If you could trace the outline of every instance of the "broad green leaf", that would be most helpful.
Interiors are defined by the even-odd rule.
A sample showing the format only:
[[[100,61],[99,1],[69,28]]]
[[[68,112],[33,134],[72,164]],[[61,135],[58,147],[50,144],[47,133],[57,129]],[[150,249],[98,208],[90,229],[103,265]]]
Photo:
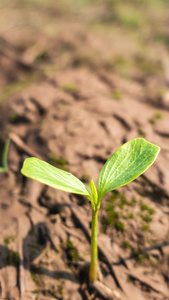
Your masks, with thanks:
[[[22,170],[21,169],[22,174],[26,176],[36,180],[42,183],[57,189],[68,192],[73,193],[79,194],[87,196],[89,200],[91,200],[91,196],[90,189],[86,186],[76,177],[70,173],[59,169],[39,159],[33,157],[31,158],[27,158],[24,162]]]
[[[150,167],[150,166],[154,161],[159,153],[160,149],[159,147],[155,145],[150,143],[142,138],[136,138],[126,143],[116,150],[114,154],[110,157],[103,167],[100,173],[99,178],[98,184],[99,196],[99,203],[102,198],[106,193],[110,191],[118,188],[127,184],[132,181],[139,176]]]

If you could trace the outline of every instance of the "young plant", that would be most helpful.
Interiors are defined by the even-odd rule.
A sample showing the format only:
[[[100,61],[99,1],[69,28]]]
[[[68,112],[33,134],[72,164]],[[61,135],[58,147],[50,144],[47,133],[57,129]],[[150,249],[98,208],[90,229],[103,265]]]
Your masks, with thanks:
[[[97,231],[98,213],[103,196],[109,192],[125,185],[132,181],[144,172],[155,160],[159,152],[160,148],[142,138],[136,138],[124,144],[119,148],[115,152],[107,161],[101,170],[98,181],[98,192],[92,179],[90,183],[90,187],[87,186],[76,177],[70,173],[56,168],[49,164],[36,158],[27,158],[24,163],[21,171],[23,175],[39,181],[47,185],[57,189],[71,193],[74,193],[84,195],[90,200],[92,211],[92,222],[91,245],[91,260],[89,274],[89,280],[91,283],[98,278],[99,273],[97,239]]]
[[[10,141],[10,137],[8,137],[5,144],[2,155],[2,167],[0,167],[0,172],[7,172],[8,170],[8,152]]]

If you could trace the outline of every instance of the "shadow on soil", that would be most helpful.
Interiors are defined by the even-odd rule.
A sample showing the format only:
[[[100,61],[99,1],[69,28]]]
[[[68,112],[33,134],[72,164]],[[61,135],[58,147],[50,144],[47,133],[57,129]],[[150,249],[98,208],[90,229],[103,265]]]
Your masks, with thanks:
[[[11,249],[10,248],[10,238],[12,241],[12,236],[5,240],[4,242],[9,245],[9,246],[0,245],[0,269],[4,268],[7,266],[12,266],[16,267],[17,271],[17,278],[19,275],[19,269],[22,264],[26,270],[27,268],[31,273],[42,274],[49,277],[57,279],[63,279],[68,280],[72,282],[76,282],[74,277],[72,273],[64,270],[54,271],[48,269],[44,267],[39,267],[37,261],[36,261],[41,254],[45,249],[47,245],[47,242],[50,242],[52,248],[53,247],[48,230],[47,226],[43,221],[35,225],[32,224],[32,227],[25,238],[23,242],[22,252],[23,260],[20,257],[20,253]]]

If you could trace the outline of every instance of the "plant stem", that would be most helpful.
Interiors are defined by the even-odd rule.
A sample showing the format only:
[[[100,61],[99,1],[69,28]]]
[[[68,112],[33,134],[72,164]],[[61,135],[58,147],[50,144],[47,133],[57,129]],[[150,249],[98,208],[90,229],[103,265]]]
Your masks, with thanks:
[[[92,283],[93,281],[98,279],[98,255],[97,238],[97,232],[98,214],[98,209],[94,209],[92,206],[92,226],[91,243],[91,261],[89,273],[89,282]]]

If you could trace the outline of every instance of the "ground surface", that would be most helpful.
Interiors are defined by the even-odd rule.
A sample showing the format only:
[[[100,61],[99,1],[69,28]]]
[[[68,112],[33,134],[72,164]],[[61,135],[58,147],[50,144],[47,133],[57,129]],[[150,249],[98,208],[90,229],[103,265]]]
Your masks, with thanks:
[[[169,123],[169,1],[161,1],[129,1],[82,1],[40,1],[4,1],[0,0],[0,143],[1,157],[8,134],[10,134],[10,144],[8,156],[9,171],[0,173],[0,297],[4,299],[98,299],[165,300],[169,297]],[[107,195],[103,200],[99,216],[99,255],[102,280],[89,287],[87,279],[87,270],[90,259],[90,233],[91,211],[88,201],[83,197],[67,194],[44,186],[37,182],[23,178],[20,171],[24,158],[31,156],[36,156],[73,173],[87,184],[92,179],[97,182],[99,172],[107,158],[124,142],[139,136],[143,137],[161,147],[161,152],[153,166],[142,176],[127,186]]]

